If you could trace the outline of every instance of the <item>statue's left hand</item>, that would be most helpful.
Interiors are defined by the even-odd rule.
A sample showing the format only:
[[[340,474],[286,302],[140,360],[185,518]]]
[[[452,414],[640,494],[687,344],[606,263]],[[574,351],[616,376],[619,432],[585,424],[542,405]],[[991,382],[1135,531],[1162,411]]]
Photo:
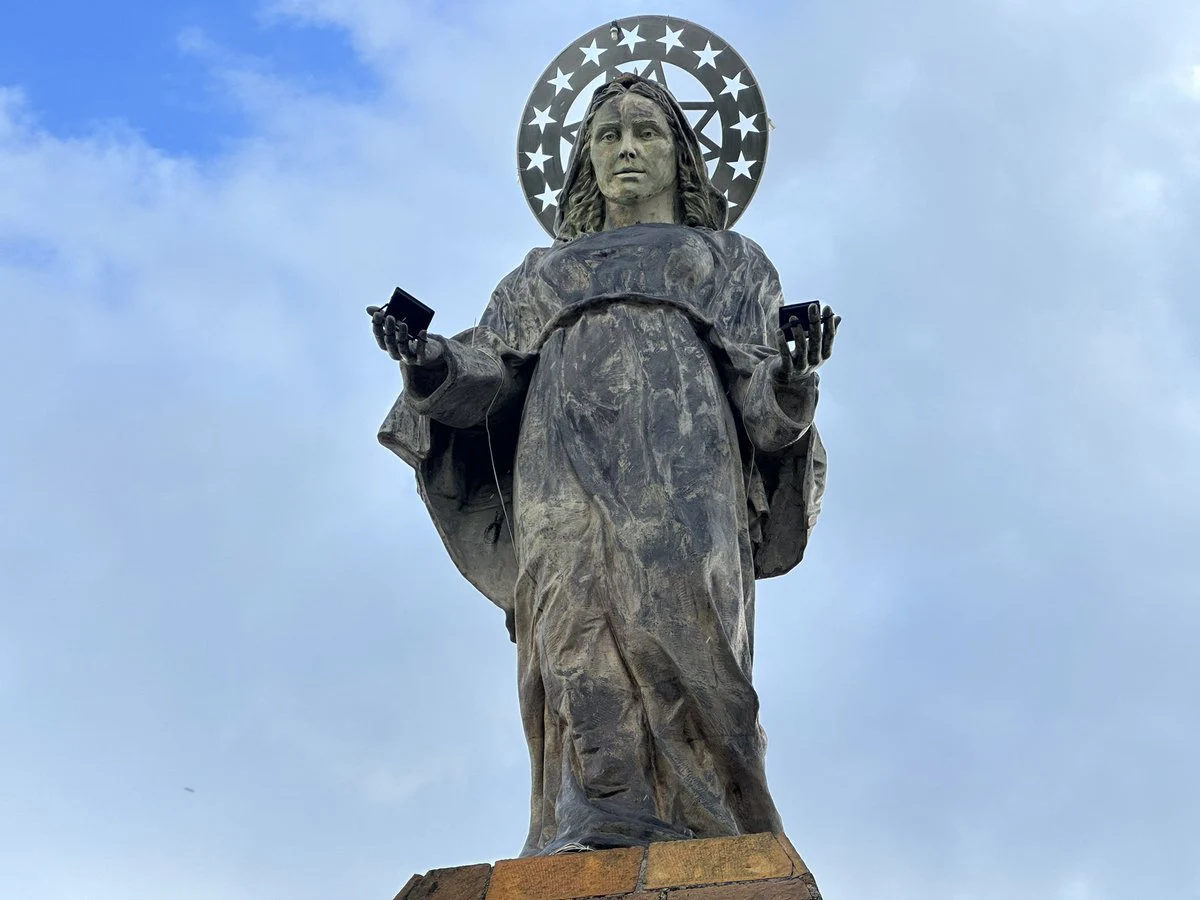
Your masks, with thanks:
[[[784,383],[794,383],[808,378],[831,356],[834,339],[841,320],[827,304],[822,310],[815,304],[808,307],[808,322],[803,322],[793,315],[787,324],[795,336],[795,349],[789,347],[786,330],[780,329],[778,339],[780,354],[779,362],[775,370],[776,379]]]
[[[372,320],[373,333],[379,347],[393,359],[401,363],[402,367],[432,369],[445,368],[443,338],[423,331],[415,335],[410,334],[407,324],[387,314],[385,310],[376,306],[369,306],[366,311]]]

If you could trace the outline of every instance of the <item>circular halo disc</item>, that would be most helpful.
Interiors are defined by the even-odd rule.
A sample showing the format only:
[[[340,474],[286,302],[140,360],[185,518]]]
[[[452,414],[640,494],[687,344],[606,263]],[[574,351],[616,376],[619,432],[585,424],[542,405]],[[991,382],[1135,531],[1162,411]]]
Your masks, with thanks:
[[[703,27],[684,19],[662,16],[641,16],[618,19],[619,35],[614,41],[611,22],[593,29],[570,44],[550,64],[532,89],[519,126],[517,156],[519,181],[531,210],[552,238],[558,200],[569,155],[593,91],[623,72],[633,72],[663,84],[675,95],[697,134],[712,183],[730,201],[727,227],[731,227],[746,209],[758,186],[766,160],[769,122],[760,88],[742,57],[726,42]]]

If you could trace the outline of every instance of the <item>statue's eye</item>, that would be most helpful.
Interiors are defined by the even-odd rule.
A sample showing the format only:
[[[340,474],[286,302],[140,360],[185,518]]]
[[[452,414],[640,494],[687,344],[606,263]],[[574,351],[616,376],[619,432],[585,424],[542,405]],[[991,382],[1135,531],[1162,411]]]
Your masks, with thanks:
[[[615,132],[610,130],[603,133],[600,138],[602,142],[612,142],[617,140],[617,136]]]
[[[642,136],[643,139],[651,139],[657,136],[657,131],[651,128],[643,129]]]

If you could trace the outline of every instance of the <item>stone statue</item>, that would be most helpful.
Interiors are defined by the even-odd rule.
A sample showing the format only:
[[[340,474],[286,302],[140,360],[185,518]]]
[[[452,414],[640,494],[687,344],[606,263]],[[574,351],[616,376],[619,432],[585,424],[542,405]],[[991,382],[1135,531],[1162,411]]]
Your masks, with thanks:
[[[726,200],[711,184],[695,134],[673,96],[657,82],[623,74],[594,93],[567,169],[553,246],[534,249],[497,287],[477,327],[452,337],[416,334],[376,307],[368,308],[376,341],[401,367],[405,388],[382,427],[379,439],[415,468],[422,496],[449,552],[464,575],[503,610],[517,650],[520,705],[532,763],[531,825],[522,856],[641,845],[656,841],[782,830],[764,775],[764,742],[752,680],[755,578],[784,574],[800,561],[821,504],[826,454],[812,422],[818,395],[816,369],[829,358],[840,318],[815,306],[794,327],[794,347],[777,325],[782,295],[776,270],[756,243],[725,228]]]

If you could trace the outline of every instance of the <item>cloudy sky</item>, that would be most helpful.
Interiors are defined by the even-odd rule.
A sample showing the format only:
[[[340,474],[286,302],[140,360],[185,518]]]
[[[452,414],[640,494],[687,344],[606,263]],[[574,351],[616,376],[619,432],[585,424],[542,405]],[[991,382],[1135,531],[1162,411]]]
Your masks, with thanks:
[[[756,672],[770,744],[769,775],[789,833],[831,899],[1200,899],[1200,9],[1193,0],[684,2],[662,11],[630,4],[306,0],[177,2],[46,0],[5,7],[0,28],[0,893],[25,900],[317,900],[390,897],[414,871],[513,856],[527,829],[528,762],[517,714],[514,653],[498,612],[456,574],[422,509],[409,469],[374,441],[400,375],[372,343],[363,309],[401,284],[436,307],[443,331],[470,326],[495,282],[545,237],[519,194],[512,151],[525,98],[545,65],[574,38],[613,16],[665,11],[703,24],[732,43],[752,66],[776,126],[760,194],[737,227],[767,249],[791,298],[822,297],[846,317],[818,414],[832,464],[825,513],[800,569],[760,585]]]

